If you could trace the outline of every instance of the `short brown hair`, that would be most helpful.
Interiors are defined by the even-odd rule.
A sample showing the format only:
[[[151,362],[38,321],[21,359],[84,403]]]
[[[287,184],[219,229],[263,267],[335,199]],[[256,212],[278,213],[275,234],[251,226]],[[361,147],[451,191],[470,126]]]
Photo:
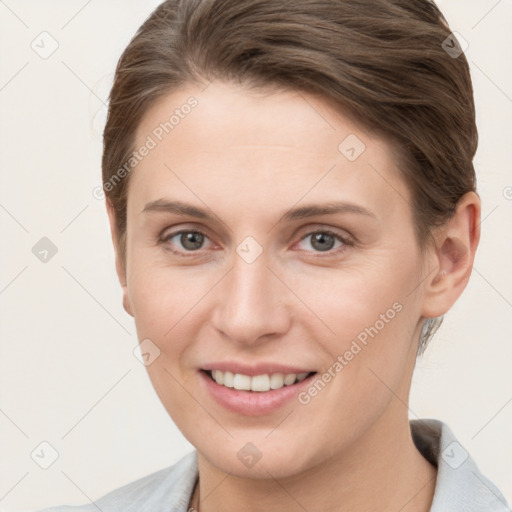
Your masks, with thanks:
[[[141,26],[121,56],[116,69],[105,130],[102,169],[105,194],[114,206],[119,250],[124,265],[126,256],[126,211],[129,174],[109,189],[105,187],[133,155],[136,130],[144,115],[157,99],[190,83],[201,84],[216,79],[227,80],[253,87],[274,86],[318,94],[330,100],[356,121],[391,142],[397,156],[397,164],[411,192],[417,240],[422,249],[432,241],[432,230],[450,219],[461,196],[476,189],[475,171],[472,162],[478,143],[472,85],[468,63],[463,53],[446,52],[446,40],[450,47],[460,48],[443,15],[431,0],[167,0],[160,5]],[[423,336],[419,347],[424,349],[427,339]],[[432,322],[428,322],[427,330],[432,335]]]

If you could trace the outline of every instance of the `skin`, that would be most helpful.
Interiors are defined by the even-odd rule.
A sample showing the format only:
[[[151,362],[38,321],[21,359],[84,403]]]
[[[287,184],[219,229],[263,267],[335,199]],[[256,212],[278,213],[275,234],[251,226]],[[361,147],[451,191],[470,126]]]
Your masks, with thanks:
[[[445,314],[464,290],[470,275],[479,236],[480,200],[474,192],[463,196],[451,221],[434,232],[436,244],[421,256],[415,236],[410,193],[398,171],[391,146],[361,128],[320,97],[288,90],[250,90],[239,85],[216,81],[207,86],[188,85],[162,98],[146,113],[137,131],[136,147],[140,147],[155,128],[192,95],[199,103],[136,167],[130,175],[126,263],[120,260],[113,208],[107,200],[124,308],[134,317],[139,340],[149,339],[160,349],[160,356],[146,369],[166,410],[198,452],[200,511],[264,510],[268,511],[430,511],[437,470],[415,449],[410,432],[407,406],[422,319]],[[294,399],[272,414],[249,417],[226,410],[209,396],[197,372],[211,361],[282,362],[324,372],[366,327],[371,326],[397,302],[403,307],[307,406]],[[278,220],[292,207],[345,200],[371,210],[373,216],[345,212],[290,221]],[[214,221],[163,212],[142,212],[147,203],[163,198],[182,201],[213,212]],[[339,241],[328,251],[319,250],[310,233],[319,228],[332,230],[354,242],[346,245]],[[179,236],[169,237],[181,229],[198,230],[206,235],[202,246],[190,257]],[[350,133],[365,143],[365,151],[352,163],[337,148]],[[263,253],[249,265],[235,249],[249,235],[262,247]],[[263,454],[251,469],[241,463],[236,454],[249,441]]]

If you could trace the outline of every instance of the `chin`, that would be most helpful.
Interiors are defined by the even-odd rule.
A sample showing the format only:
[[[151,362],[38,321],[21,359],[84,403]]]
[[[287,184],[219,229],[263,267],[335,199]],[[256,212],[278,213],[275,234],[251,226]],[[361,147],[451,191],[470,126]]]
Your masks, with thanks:
[[[265,479],[272,478],[286,478],[291,477],[308,469],[316,464],[315,458],[321,457],[319,451],[305,441],[300,440],[290,432],[283,432],[274,439],[263,439],[268,432],[263,435],[259,432],[255,437],[248,434],[238,435],[226,442],[218,443],[219,449],[213,449],[212,443],[208,444],[203,441],[208,437],[202,437],[203,442],[195,444],[200,459],[204,458],[208,463],[225,473],[240,478]],[[309,456],[304,448],[314,451]]]

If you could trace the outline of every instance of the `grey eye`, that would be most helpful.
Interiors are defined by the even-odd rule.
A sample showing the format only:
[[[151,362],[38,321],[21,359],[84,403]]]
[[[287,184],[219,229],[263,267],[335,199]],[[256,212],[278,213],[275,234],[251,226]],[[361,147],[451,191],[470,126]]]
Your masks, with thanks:
[[[311,239],[311,245],[319,251],[327,251],[332,249],[335,245],[336,237],[328,233],[322,232],[319,232],[308,235]]]
[[[300,242],[302,250],[315,252],[330,252],[334,253],[338,249],[342,250],[343,246],[351,245],[347,239],[333,231],[323,229],[311,232],[302,238]],[[305,248],[304,243],[309,246]],[[314,250],[312,251],[311,246]]]
[[[194,231],[182,231],[169,237],[168,239],[171,240],[174,238],[179,237],[179,242],[183,248],[189,251],[193,251],[201,248],[204,242],[205,237],[202,233]]]

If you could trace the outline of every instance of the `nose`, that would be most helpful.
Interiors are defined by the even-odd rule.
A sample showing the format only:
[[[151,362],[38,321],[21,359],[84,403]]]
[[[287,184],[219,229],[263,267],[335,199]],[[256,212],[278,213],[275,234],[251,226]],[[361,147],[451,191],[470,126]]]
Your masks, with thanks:
[[[271,265],[264,253],[250,264],[237,254],[235,254],[232,268],[216,288],[217,297],[216,306],[213,316],[214,327],[224,336],[232,342],[245,346],[258,345],[266,341],[275,340],[289,330],[291,317],[287,300],[287,289],[276,275],[276,270],[267,268]]]

